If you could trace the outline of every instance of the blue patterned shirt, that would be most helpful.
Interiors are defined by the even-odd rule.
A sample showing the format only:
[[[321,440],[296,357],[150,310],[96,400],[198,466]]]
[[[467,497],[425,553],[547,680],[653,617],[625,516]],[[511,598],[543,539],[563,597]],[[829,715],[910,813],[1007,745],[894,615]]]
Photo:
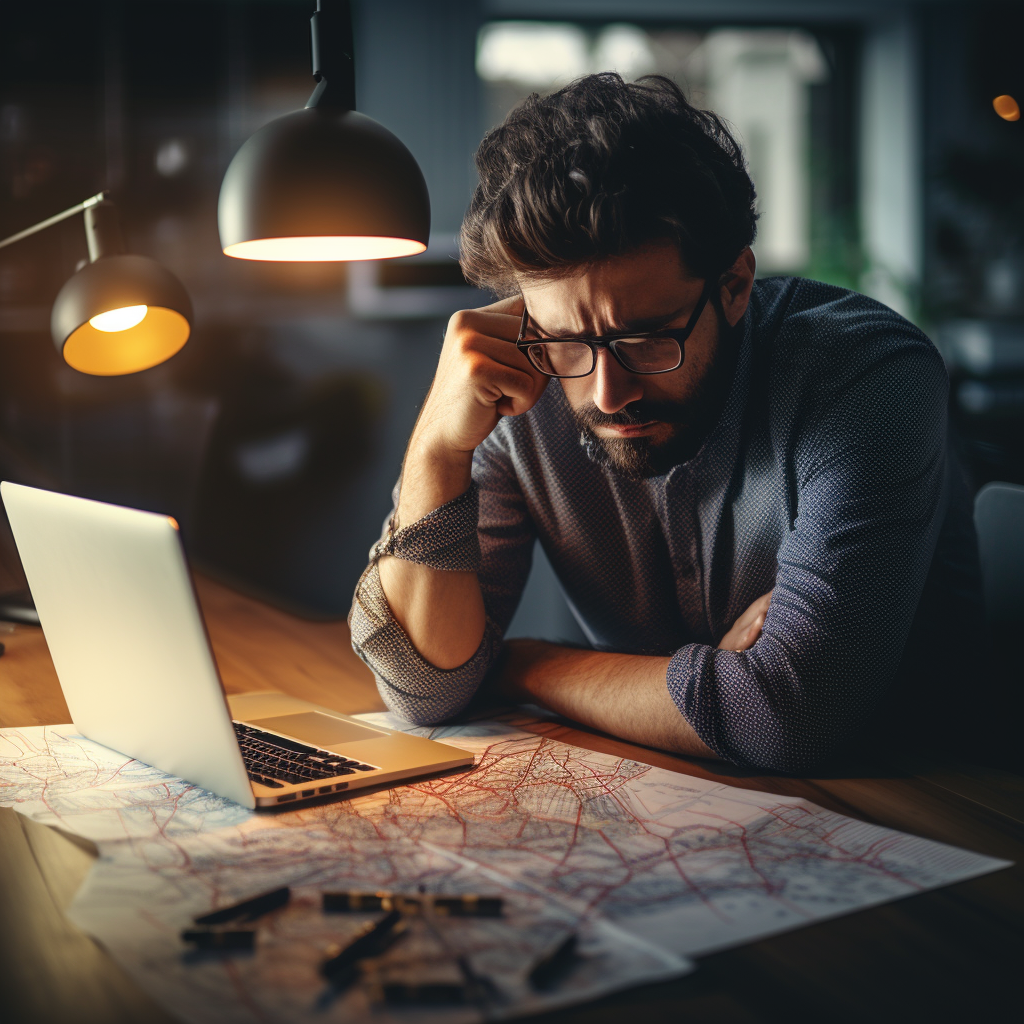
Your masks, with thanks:
[[[497,657],[529,572],[535,542],[542,544],[586,637],[597,650],[671,656],[665,684],[677,708],[707,746],[728,762],[775,771],[806,772],[894,716],[913,723],[915,711],[956,700],[956,687],[978,644],[980,596],[969,494],[947,453],[947,378],[941,358],[924,334],[893,311],[859,294],[795,277],[757,280],[746,315],[734,376],[719,420],[696,456],[649,480],[628,477],[583,445],[560,386],[553,381],[529,413],[503,419],[474,455],[472,490],[375,547],[369,568],[360,580],[350,619],[355,650],[375,673],[382,697],[393,711],[419,724],[444,720],[464,708]],[[486,633],[474,658],[454,670],[437,669],[419,656],[391,614],[380,586],[375,557],[383,550],[442,568],[477,566],[487,614]],[[745,609],[766,591],[775,590],[760,639],[746,652],[724,652],[715,646]],[[479,559],[466,561],[466,540],[479,544]]]

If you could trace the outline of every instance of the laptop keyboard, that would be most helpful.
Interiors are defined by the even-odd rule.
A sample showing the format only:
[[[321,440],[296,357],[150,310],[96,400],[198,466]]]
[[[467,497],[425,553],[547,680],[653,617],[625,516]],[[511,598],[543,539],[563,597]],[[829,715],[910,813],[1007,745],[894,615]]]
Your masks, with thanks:
[[[284,784],[300,784],[373,770],[377,767],[289,739],[237,722],[232,722],[250,780],[272,788],[283,788]]]

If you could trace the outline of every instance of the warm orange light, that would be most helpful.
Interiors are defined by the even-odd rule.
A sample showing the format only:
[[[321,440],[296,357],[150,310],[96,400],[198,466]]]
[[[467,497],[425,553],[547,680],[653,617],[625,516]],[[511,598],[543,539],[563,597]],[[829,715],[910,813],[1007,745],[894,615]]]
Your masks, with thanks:
[[[90,318],[89,324],[99,331],[110,333],[123,331],[136,326],[146,317],[148,308],[146,305],[134,305],[107,311]]]
[[[998,116],[1007,121],[1015,121],[1019,120],[1021,115],[1019,106],[1016,100],[1010,95],[999,95],[993,101],[993,107]]]
[[[146,317],[134,326],[114,332],[96,330],[89,321],[84,323],[67,338],[62,350],[65,361],[75,369],[88,374],[107,376],[133,373],[158,365],[176,353],[186,342],[191,331],[187,319],[176,311],[161,307],[149,307]]]
[[[291,262],[313,262],[371,260],[409,256],[422,252],[427,248],[423,243],[412,239],[378,236],[302,236],[258,239],[236,243],[224,248],[225,254],[239,259]]]

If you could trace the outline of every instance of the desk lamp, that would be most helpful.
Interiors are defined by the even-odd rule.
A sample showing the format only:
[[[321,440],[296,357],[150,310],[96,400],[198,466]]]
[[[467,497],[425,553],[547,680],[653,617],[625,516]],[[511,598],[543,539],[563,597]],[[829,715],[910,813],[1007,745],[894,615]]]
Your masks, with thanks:
[[[423,175],[410,151],[386,128],[355,110],[352,13],[350,0],[318,0],[311,22],[313,76],[317,84],[305,108],[269,122],[244,143],[227,168],[220,192],[218,218],[223,252],[235,258],[275,261],[340,261],[377,259],[412,255],[426,250],[430,223],[429,199]]]
[[[193,313],[189,297],[179,279],[151,258],[125,253],[114,204],[102,192],[0,242],[0,249],[83,212],[90,262],[70,278],[59,291],[51,313],[51,333],[58,351],[70,366],[84,373],[103,376],[129,374],[155,366],[177,353],[189,337]]]
[[[101,376],[130,374],[160,364],[180,350],[189,337],[193,313],[189,296],[178,279],[153,259],[125,253],[114,203],[102,192],[70,208],[0,241],[1,249],[83,212],[90,261],[64,284],[55,300],[51,315],[51,333],[58,351],[70,366],[84,373]],[[39,619],[28,591],[0,595],[0,619],[39,625]]]

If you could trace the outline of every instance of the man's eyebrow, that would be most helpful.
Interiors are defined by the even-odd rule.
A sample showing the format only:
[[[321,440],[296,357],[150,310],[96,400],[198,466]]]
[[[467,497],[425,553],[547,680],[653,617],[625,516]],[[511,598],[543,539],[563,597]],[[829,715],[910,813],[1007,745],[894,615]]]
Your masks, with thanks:
[[[603,334],[614,335],[635,333],[649,333],[665,326],[681,316],[688,310],[691,304],[688,302],[674,311],[650,317],[633,319],[612,326]],[[605,335],[582,334],[568,330],[557,330],[547,331],[536,322],[531,315],[529,322],[534,331],[540,336],[554,340],[584,337],[600,337]]]

